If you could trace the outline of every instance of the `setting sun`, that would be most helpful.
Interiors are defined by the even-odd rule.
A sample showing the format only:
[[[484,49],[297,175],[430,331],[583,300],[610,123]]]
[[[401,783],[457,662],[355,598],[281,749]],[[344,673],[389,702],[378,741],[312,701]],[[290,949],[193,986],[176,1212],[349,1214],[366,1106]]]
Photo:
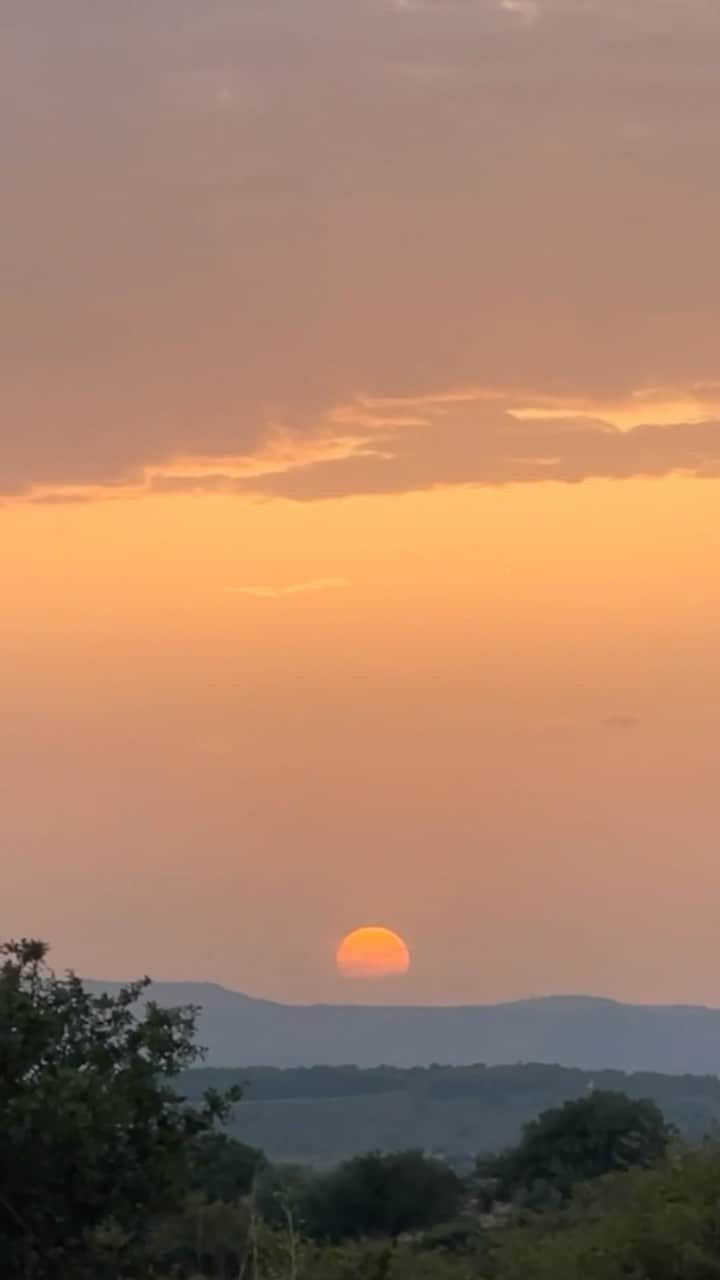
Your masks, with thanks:
[[[373,926],[359,928],[346,935],[337,947],[336,962],[339,973],[345,978],[370,978],[405,975],[410,967],[410,957],[407,945],[398,934],[386,928]]]

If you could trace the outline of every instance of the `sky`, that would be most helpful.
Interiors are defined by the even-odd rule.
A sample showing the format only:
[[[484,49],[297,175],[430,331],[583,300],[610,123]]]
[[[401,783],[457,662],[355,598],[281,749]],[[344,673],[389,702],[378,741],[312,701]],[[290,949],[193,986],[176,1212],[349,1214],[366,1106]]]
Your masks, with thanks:
[[[720,7],[715,0],[241,0],[26,0],[0,16],[0,279],[0,816],[0,936],[36,935],[51,941],[55,963],[97,977],[207,979],[271,999],[457,1003],[566,992],[720,1005],[718,769],[720,750],[720,171]],[[396,929],[411,948],[410,974],[381,984],[343,981],[332,962],[339,937],[364,923]]]

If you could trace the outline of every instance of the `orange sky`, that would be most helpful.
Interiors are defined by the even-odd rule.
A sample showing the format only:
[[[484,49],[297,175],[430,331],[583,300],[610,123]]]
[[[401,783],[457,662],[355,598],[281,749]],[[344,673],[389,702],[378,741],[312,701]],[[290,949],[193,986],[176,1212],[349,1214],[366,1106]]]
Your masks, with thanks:
[[[720,12],[699,0],[544,0],[512,5],[476,0],[194,2],[123,8],[41,0],[13,18],[0,49],[8,162],[0,179],[9,232],[2,237],[0,483],[0,790],[3,932],[51,939],[57,961],[96,976],[205,977],[280,999],[380,998],[335,975],[337,939],[367,920],[397,929],[413,951],[410,975],[382,987],[382,998],[452,1002],[567,991],[717,1004],[717,762],[720,752],[720,400],[719,327]]]

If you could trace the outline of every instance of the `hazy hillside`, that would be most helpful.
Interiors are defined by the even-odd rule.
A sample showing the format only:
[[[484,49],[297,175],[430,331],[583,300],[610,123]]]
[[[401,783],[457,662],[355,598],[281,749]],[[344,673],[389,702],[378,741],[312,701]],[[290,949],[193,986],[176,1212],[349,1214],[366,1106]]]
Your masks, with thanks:
[[[714,1074],[720,1069],[720,1011],[694,1006],[632,1006],[594,998],[558,997],[487,1006],[447,1007],[402,1007],[322,1005],[292,1006],[260,1000],[210,984],[154,983],[150,993],[161,1005],[194,1003],[202,1007],[199,1029],[200,1041],[208,1048],[208,1065],[310,1066],[315,1064],[371,1066],[425,1066],[437,1062],[453,1065],[543,1062],[594,1070],[606,1067],[627,1071]],[[95,983],[96,988],[113,989],[117,984]]]
[[[245,1092],[230,1129],[234,1135],[263,1149],[271,1159],[327,1164],[368,1149],[391,1150],[415,1145],[456,1158],[497,1150],[515,1142],[523,1125],[544,1110],[587,1092],[592,1087],[625,1091],[633,1096],[654,1099],[685,1137],[696,1140],[717,1129],[720,1118],[720,1082],[719,1078],[607,1072],[590,1073],[547,1065],[531,1064],[522,1066],[408,1069],[386,1068],[363,1070],[350,1067],[298,1069],[200,1069],[185,1074],[182,1091],[197,1100],[208,1086],[222,1088],[241,1082]]]

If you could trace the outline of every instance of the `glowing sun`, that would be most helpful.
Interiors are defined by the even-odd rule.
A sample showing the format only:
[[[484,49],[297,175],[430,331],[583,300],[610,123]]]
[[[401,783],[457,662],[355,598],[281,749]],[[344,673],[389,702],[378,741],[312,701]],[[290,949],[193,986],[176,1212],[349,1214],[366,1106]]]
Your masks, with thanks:
[[[379,978],[407,974],[410,964],[410,955],[407,945],[398,934],[384,927],[369,926],[357,929],[347,934],[338,945],[336,953],[336,962],[339,973],[346,978]]]

